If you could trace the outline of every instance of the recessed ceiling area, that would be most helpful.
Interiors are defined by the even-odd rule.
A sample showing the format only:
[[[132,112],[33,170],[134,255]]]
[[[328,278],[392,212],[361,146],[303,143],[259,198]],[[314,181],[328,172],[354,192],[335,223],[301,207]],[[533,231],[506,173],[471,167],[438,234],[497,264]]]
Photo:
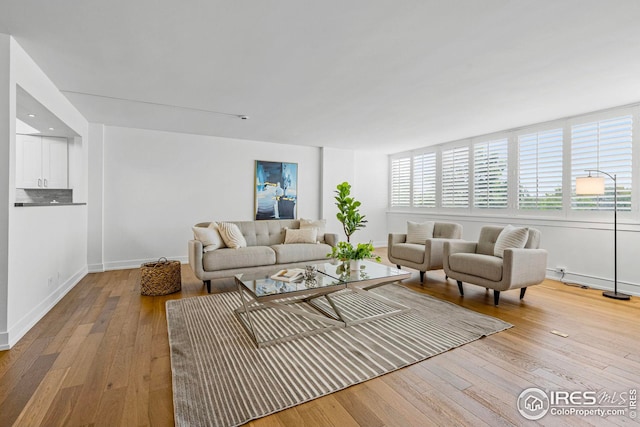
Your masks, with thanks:
[[[16,133],[33,134],[44,136],[72,138],[79,135],[69,127],[50,111],[23,89],[19,86],[16,87],[16,118],[27,126],[22,128],[18,122],[16,128]]]
[[[257,2],[212,0],[187,4],[168,0],[115,0],[102,3],[61,0],[54,2],[1,0],[0,28],[12,35],[56,85],[89,121],[117,126],[153,129],[282,143],[382,151],[391,153],[627,104],[640,102],[640,1],[564,0],[556,2],[491,0],[428,0],[417,2],[377,0],[338,1],[270,0]],[[251,120],[239,120],[235,115],[248,115]]]

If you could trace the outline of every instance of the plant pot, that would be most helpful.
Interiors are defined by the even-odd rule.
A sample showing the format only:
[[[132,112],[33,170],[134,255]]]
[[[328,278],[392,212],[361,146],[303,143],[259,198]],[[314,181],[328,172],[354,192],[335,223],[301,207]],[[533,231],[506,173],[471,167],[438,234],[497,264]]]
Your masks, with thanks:
[[[352,271],[356,271],[360,270],[361,262],[361,260],[350,260],[350,270]]]

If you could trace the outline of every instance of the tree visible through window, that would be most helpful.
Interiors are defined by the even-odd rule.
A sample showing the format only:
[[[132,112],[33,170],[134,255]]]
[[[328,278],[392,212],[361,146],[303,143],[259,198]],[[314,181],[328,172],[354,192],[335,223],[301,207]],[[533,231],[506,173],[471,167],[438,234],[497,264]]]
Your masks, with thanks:
[[[562,188],[563,166],[563,130],[561,128],[533,133],[518,136],[518,209],[527,210],[561,210],[563,204],[562,199],[563,193]]]
[[[466,146],[443,150],[442,155],[442,207],[449,208],[464,208],[469,206],[469,148]]]
[[[599,121],[575,125],[571,129],[571,143],[572,200],[571,207],[575,210],[614,210],[614,187],[613,180],[605,176],[605,194],[601,196],[579,196],[575,194],[575,181],[577,177],[588,175],[585,169],[599,169],[617,177],[617,185],[618,211],[631,211],[632,171],[632,115],[626,115],[620,117]]]
[[[508,207],[508,177],[507,173],[508,155],[508,140],[506,138],[498,140],[474,144],[474,207],[478,208],[503,209]]]

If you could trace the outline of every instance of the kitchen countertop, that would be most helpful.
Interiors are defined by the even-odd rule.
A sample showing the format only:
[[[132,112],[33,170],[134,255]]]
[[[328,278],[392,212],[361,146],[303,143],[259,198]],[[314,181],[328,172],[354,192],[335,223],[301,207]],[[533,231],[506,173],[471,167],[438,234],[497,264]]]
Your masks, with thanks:
[[[68,206],[85,205],[88,203],[80,203],[66,202],[50,203],[40,202],[17,202],[13,205],[16,207],[21,207],[44,206]]]

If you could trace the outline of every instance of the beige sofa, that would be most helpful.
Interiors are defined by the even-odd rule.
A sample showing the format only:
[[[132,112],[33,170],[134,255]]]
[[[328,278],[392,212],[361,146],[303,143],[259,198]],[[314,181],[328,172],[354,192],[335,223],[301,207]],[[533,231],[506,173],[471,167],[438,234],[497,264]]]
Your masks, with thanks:
[[[237,224],[247,243],[247,247],[234,249],[226,247],[204,252],[202,243],[196,239],[188,241],[189,263],[197,278],[205,284],[209,293],[211,292],[211,280],[229,278],[237,274],[250,272],[270,274],[281,268],[299,267],[312,263],[327,262],[326,256],[337,243],[339,235],[331,233],[325,233],[321,243],[307,243],[285,244],[285,228],[296,229],[300,228],[300,220],[262,220],[260,221],[225,221]],[[194,225],[198,227],[208,227],[211,222],[205,222]]]
[[[390,233],[388,236],[388,258],[392,263],[396,264],[399,270],[403,266],[415,269],[420,271],[420,280],[423,284],[425,272],[431,270],[438,270],[443,268],[443,248],[444,242],[453,239],[460,239],[462,236],[462,226],[456,223],[438,222],[434,222],[432,237],[427,239],[422,243],[407,243],[407,233]]]
[[[527,287],[539,284],[544,281],[546,275],[547,259],[547,250],[539,249],[541,233],[538,229],[528,228],[528,237],[523,248],[505,248],[502,257],[495,255],[494,250],[498,238],[504,227],[498,226],[485,226],[481,229],[478,242],[460,241],[446,242],[444,246],[443,265],[445,273],[448,277],[457,281],[460,294],[464,297],[463,282],[474,284],[494,291],[494,305],[499,305],[500,292],[512,289],[520,289],[520,300],[524,297]]]

